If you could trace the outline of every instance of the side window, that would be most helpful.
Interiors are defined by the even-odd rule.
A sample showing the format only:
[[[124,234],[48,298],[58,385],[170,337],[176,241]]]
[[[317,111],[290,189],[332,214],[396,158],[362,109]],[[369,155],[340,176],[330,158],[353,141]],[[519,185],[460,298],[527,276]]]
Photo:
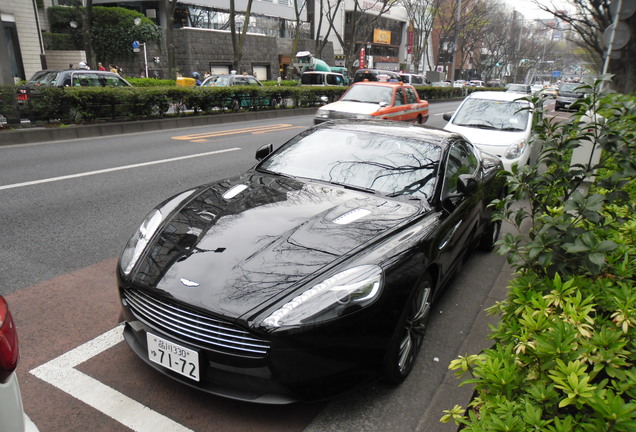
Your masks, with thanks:
[[[407,103],[411,104],[413,103],[417,103],[417,98],[414,89],[408,88],[406,88]]]
[[[336,78],[338,77],[335,75],[326,74],[326,84],[331,85],[337,85]]]
[[[451,194],[458,193],[457,184],[459,176],[465,174],[476,174],[479,164],[473,146],[465,141],[459,140],[452,144],[449,150],[446,163],[446,169],[444,175],[444,180],[446,193]]]
[[[236,79],[235,77],[234,83],[231,85],[239,85],[243,86],[244,85],[248,85],[248,84],[247,80],[243,77],[237,77]]]
[[[400,106],[404,104],[404,91],[402,88],[398,88],[396,91],[395,96],[394,106]]]
[[[248,81],[247,84],[249,85],[258,86],[259,84],[259,82],[254,78],[248,77],[247,80]]]

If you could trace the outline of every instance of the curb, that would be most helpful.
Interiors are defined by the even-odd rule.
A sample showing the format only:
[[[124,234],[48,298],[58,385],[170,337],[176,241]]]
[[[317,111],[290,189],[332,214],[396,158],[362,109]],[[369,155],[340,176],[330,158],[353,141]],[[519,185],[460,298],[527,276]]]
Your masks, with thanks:
[[[51,141],[78,139],[162,130],[202,126],[236,122],[315,114],[316,108],[295,108],[293,109],[282,109],[259,111],[252,111],[241,113],[200,115],[146,120],[114,122],[64,127],[48,128],[40,127],[0,132],[0,146],[7,145],[26,144]]]

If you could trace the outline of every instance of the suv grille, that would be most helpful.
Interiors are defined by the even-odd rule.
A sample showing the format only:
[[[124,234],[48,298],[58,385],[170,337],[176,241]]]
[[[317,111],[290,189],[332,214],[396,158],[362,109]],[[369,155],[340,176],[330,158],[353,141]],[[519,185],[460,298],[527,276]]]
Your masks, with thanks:
[[[215,351],[236,356],[252,358],[262,358],[266,356],[270,346],[268,341],[256,337],[234,324],[202,314],[195,310],[168,300],[159,298],[142,291],[133,289],[123,290],[123,299],[137,318],[148,325],[183,341]]]

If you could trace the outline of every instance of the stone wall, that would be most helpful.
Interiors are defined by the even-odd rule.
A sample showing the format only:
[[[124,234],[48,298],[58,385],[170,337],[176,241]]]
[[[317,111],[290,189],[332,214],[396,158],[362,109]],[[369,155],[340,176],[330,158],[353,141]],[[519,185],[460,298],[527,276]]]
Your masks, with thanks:
[[[81,50],[47,50],[46,53],[47,69],[68,69],[72,63],[73,68],[77,68],[80,61],[86,62],[86,58],[85,51]],[[96,69],[96,65],[89,65],[94,69]]]

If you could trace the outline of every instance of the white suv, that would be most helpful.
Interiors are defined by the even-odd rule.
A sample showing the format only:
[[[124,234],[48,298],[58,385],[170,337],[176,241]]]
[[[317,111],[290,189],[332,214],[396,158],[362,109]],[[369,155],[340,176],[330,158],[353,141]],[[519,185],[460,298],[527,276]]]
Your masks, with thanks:
[[[510,171],[513,164],[523,165],[536,162],[542,149],[542,142],[532,139],[532,127],[538,120],[538,115],[532,103],[524,99],[522,95],[510,92],[480,91],[467,96],[454,113],[444,113],[443,118],[449,121],[443,129],[462,134],[474,145],[480,149],[498,156],[502,161],[505,169]]]
[[[18,381],[15,371],[19,358],[18,340],[14,322],[8,308],[8,304],[4,298],[0,295],[0,432],[38,432],[36,425],[32,422],[24,412],[21,397]]]

